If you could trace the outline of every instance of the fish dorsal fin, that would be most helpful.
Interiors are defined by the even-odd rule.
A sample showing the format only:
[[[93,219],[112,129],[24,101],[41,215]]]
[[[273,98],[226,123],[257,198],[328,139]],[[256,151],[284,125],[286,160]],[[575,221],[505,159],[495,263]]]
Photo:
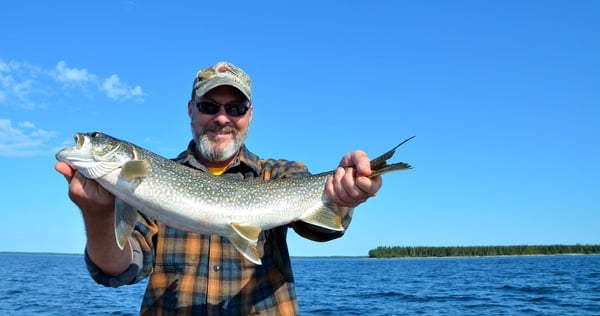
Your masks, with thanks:
[[[249,225],[244,225],[237,223],[231,223],[230,226],[234,231],[229,234],[228,238],[232,245],[245,257],[249,260],[256,264],[262,264],[259,253],[257,247],[257,242],[259,235],[261,231],[261,227]]]
[[[128,239],[131,235],[134,229],[135,224],[137,220],[138,215],[137,210],[128,204],[127,204],[122,200],[116,197],[115,202],[114,219],[114,223],[115,235],[117,244],[122,251]]]
[[[144,177],[151,171],[151,165],[149,161],[145,160],[132,160],[125,163],[121,171],[121,175],[128,179],[132,180]]]
[[[335,231],[343,231],[344,229],[341,223],[341,218],[336,211],[337,207],[334,203],[327,198],[325,198],[325,203],[313,211],[305,213],[299,218],[304,222],[320,227]]]

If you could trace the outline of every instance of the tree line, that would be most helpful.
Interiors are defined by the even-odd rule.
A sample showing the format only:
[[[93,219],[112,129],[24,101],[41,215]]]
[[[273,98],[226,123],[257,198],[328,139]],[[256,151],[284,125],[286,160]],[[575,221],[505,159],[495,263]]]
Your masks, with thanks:
[[[546,255],[569,254],[600,254],[600,245],[585,245],[577,244],[575,245],[526,245],[504,246],[450,246],[436,247],[418,246],[414,247],[406,246],[381,246],[374,249],[370,250],[368,254],[370,258],[418,257],[452,257],[475,256],[498,256],[521,255]]]

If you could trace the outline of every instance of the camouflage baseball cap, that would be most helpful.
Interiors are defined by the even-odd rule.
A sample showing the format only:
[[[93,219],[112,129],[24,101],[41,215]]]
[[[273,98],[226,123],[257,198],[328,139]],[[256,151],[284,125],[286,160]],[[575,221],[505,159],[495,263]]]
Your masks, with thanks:
[[[215,87],[225,85],[233,86],[243,93],[250,102],[251,100],[251,81],[249,76],[240,68],[228,62],[219,62],[214,65],[203,69],[198,72],[193,82],[192,97],[195,92],[196,96],[200,97],[202,96]]]

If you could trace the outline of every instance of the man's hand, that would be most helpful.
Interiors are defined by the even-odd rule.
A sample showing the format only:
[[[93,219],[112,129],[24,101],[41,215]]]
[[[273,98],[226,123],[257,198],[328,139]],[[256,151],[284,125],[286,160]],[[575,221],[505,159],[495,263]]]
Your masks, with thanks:
[[[345,155],[342,159],[334,175],[328,178],[326,185],[326,192],[331,200],[339,206],[353,208],[365,201],[370,197],[376,195],[382,184],[381,176],[370,178],[371,173],[370,160],[365,152],[360,150],[355,150]]]
[[[64,162],[57,162],[54,169],[64,176],[69,184],[69,197],[81,210],[84,215],[92,215],[93,212],[100,212],[105,210],[114,206],[114,196],[95,181],[86,178],[79,172]]]

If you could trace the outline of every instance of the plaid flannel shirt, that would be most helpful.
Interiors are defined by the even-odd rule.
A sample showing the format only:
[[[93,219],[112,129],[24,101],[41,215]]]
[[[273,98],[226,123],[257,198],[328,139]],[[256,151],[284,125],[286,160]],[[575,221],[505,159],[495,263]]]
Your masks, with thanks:
[[[292,227],[300,236],[317,241],[327,241],[342,236],[343,232],[324,231],[306,223],[300,222],[264,231],[260,234],[258,251],[262,256],[262,265],[257,265],[244,258],[227,239],[220,236],[195,234],[172,228],[141,215],[131,239],[134,250],[134,262],[127,271],[116,277],[108,277],[91,261],[87,253],[85,257],[88,269],[94,280],[102,285],[115,287],[136,282],[150,276],[140,311],[140,315],[248,315],[257,314],[280,315],[294,315],[299,313],[286,237],[288,227]],[[263,160],[243,147],[237,160],[222,176],[232,176],[247,179],[259,178],[267,180],[311,175],[303,163],[283,160]],[[179,163],[201,170],[208,171],[194,156],[195,144],[192,140],[187,150],[174,159]]]

